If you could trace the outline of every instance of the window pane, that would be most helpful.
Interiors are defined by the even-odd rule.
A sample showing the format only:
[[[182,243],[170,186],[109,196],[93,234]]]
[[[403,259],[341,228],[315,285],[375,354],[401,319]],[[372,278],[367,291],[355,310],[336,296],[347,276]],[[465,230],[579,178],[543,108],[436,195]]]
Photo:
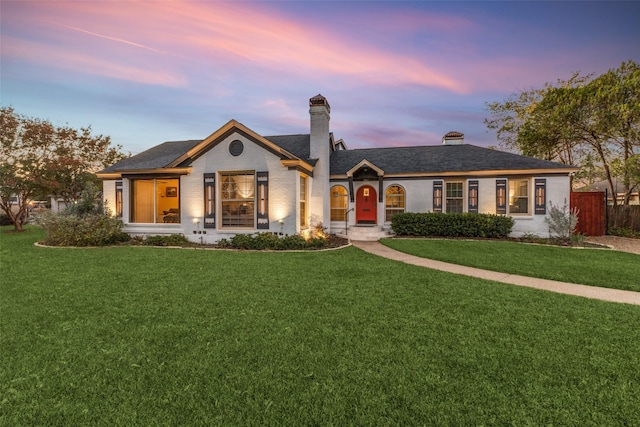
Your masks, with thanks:
[[[388,187],[385,194],[385,221],[390,222],[393,216],[399,213],[403,213],[405,210],[405,192],[402,186],[397,185],[393,185]]]
[[[345,187],[339,186],[335,186],[331,188],[331,221],[346,221],[347,199],[347,191]]]
[[[509,180],[509,213],[528,213],[528,187],[529,181],[525,179],[526,180]]]
[[[253,228],[255,215],[255,175],[252,173],[240,172],[242,173],[221,173],[221,218],[223,227],[244,228]]]
[[[446,182],[446,213],[463,213],[463,182]]]
[[[133,180],[132,207],[132,215],[131,220],[135,223],[154,223],[154,179],[149,180]]]
[[[123,213],[122,209],[123,205],[123,185],[122,181],[117,181],[116,184],[115,205],[115,211],[116,209],[115,216],[121,218]]]
[[[300,175],[300,193],[299,197],[300,209],[300,226],[307,226],[308,219],[307,204],[307,177],[303,175]]]
[[[156,198],[157,214],[156,223],[179,223],[180,219],[178,185],[178,179],[156,179]]]

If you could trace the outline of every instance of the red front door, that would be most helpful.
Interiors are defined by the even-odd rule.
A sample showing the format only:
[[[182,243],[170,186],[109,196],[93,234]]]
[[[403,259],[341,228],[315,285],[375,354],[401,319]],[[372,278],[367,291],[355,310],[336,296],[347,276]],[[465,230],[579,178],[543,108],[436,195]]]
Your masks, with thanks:
[[[370,186],[362,186],[357,190],[356,197],[356,224],[377,224],[377,197],[375,189]]]

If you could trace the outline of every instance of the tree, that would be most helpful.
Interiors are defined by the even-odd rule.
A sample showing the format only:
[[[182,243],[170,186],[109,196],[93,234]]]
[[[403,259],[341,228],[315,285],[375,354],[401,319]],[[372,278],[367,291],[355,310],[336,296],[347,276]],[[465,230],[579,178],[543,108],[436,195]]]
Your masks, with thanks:
[[[503,103],[497,102],[486,104],[493,117],[484,121],[488,127],[497,131],[498,138],[504,147],[519,151],[526,155],[580,166],[579,178],[590,178],[593,182],[600,174],[608,183],[613,195],[615,177],[621,178],[624,183],[627,203],[634,184],[632,168],[627,166],[640,147],[640,67],[631,60],[618,67],[592,80],[592,75],[582,76],[576,73],[567,81],[558,81],[556,85],[548,83],[541,89],[536,89],[513,95]]]
[[[57,127],[48,121],[19,115],[10,107],[1,107],[0,112],[0,207],[13,222],[16,231],[20,231],[27,216],[29,204],[32,200],[50,195],[60,196],[69,204],[79,197],[87,182],[95,180],[94,172],[127,156],[121,152],[122,146],[111,147],[109,136],[92,136],[90,127],[82,128],[78,131],[67,126]]]

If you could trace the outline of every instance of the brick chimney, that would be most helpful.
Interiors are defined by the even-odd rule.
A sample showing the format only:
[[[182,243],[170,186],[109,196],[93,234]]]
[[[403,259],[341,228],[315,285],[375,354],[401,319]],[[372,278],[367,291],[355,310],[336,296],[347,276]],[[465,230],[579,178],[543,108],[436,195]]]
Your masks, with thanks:
[[[310,129],[310,158],[317,159],[311,184],[309,201],[310,205],[310,227],[321,223],[326,227],[330,226],[329,181],[331,144],[329,124],[330,118],[330,106],[326,98],[319,94],[309,99]]]
[[[460,145],[464,143],[464,134],[459,132],[453,131],[451,131],[444,135],[442,139],[442,144],[445,145]]]

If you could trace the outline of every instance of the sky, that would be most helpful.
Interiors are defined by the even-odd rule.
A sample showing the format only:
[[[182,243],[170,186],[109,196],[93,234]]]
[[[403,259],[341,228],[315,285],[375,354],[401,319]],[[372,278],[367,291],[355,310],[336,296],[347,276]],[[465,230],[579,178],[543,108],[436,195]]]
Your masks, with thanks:
[[[91,126],[94,134],[107,135],[126,152],[136,154],[164,141],[205,138],[233,118],[263,136],[309,133],[308,99],[321,93],[331,105],[330,127],[336,139],[343,138],[348,148],[436,145],[449,130],[465,133],[465,142],[482,146],[497,146],[496,134],[483,123],[490,115],[485,103],[505,100],[512,94],[569,78],[573,72],[601,74],[628,60],[640,61],[640,2],[412,1],[232,1],[55,1],[0,1],[0,96],[2,106],[12,106],[17,113],[77,128]]]

